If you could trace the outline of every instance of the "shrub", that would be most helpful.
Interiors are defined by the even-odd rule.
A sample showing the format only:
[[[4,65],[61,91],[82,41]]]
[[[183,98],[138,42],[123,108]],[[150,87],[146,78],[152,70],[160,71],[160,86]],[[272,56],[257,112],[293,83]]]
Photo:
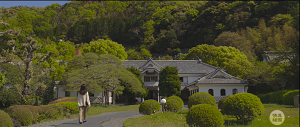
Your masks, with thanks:
[[[64,113],[65,112],[68,112],[72,114],[78,113],[79,112],[78,103],[76,102],[58,102],[60,103],[52,104],[58,106],[62,108],[63,108]]]
[[[61,112],[58,110],[60,109],[54,108],[50,105],[44,105],[42,106],[37,106],[39,107],[38,110],[39,114],[40,114],[37,121],[39,122],[40,121],[46,119],[56,119],[60,116]]]
[[[266,103],[264,104],[270,103],[270,93],[266,93],[268,94],[261,94],[257,95],[260,99],[262,103]]]
[[[13,127],[13,124],[11,119],[9,115],[5,112],[1,110],[0,111],[0,127]]]
[[[232,95],[226,99],[222,107],[222,109],[223,113],[229,115],[233,115],[237,117],[239,121],[240,120],[241,120],[246,123],[251,121],[256,117],[264,113],[264,108],[259,98],[256,96],[252,94],[248,93],[237,93],[239,94]]]
[[[283,98],[283,95],[289,91],[290,90],[280,90],[282,91],[278,91],[270,93],[270,98],[269,103],[283,104],[283,100],[282,102]]]
[[[198,92],[194,94],[189,98],[188,103],[188,108],[190,108],[194,105],[201,104],[210,104],[214,106],[216,103],[214,98],[209,94],[205,92]]]
[[[228,96],[226,96],[222,98],[218,101],[218,109],[222,109],[222,106],[224,102],[230,95]]]
[[[13,123],[13,127],[22,127],[19,121],[18,121],[13,118],[11,118],[11,119]]]
[[[223,117],[223,116],[216,107],[211,105],[212,104],[199,104],[194,106],[188,111],[188,112],[186,116],[186,121],[189,126],[210,127],[222,127],[224,122]]]
[[[5,89],[1,89],[0,92],[0,108],[7,108],[13,105],[15,105],[19,104],[20,101],[21,103],[21,98],[19,94],[13,89],[8,89],[8,90],[4,88]]]
[[[147,100],[141,103],[139,107],[139,113],[143,114],[148,115],[155,113],[155,112],[160,110],[160,105],[157,101],[150,99],[151,100]]]
[[[10,116],[21,123],[22,126],[26,126],[31,125],[33,120],[33,116],[30,110],[24,107],[18,106],[12,106],[10,107],[9,107],[7,111]]]
[[[39,118],[38,106],[26,105],[17,105],[20,106],[24,107],[30,110],[33,116],[33,122],[31,123],[37,123],[40,121],[37,121],[38,116]]]
[[[183,103],[182,99],[176,96],[171,96],[167,98],[166,101],[165,107],[167,111],[176,112],[182,109],[183,107]]]
[[[294,96],[299,95],[299,90],[293,90],[295,91],[290,91],[284,94],[283,97],[283,104],[286,105],[294,105]]]

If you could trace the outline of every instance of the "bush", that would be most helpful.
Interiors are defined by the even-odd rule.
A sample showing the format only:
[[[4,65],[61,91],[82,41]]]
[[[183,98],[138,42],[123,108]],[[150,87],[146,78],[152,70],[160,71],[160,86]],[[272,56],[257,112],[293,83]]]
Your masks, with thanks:
[[[5,112],[1,110],[0,111],[0,127],[13,127],[13,124],[11,119],[9,115]]]
[[[18,106],[12,106],[8,108],[7,112],[11,117],[20,122],[22,126],[26,126],[31,125],[33,120],[33,116],[30,110],[24,107]]]
[[[11,119],[13,123],[13,127],[22,127],[19,121],[18,121],[13,118],[11,118]]]
[[[284,94],[283,97],[283,104],[286,105],[294,105],[294,96],[299,95],[299,90],[293,90],[295,91],[290,91]]]
[[[64,109],[62,110],[65,112],[67,112],[73,114],[74,114],[79,112],[78,103],[76,102],[58,102],[60,103],[52,104],[58,106]]]
[[[222,106],[224,102],[230,95],[228,96],[226,96],[222,98],[218,101],[218,109],[222,109]]]
[[[278,91],[269,93],[270,94],[270,98],[269,103],[283,104],[283,100],[282,102],[283,98],[283,95],[289,91],[290,90],[280,90],[282,91]]]
[[[37,121],[40,122],[41,120],[48,119],[55,119],[59,118],[60,114],[61,114],[60,107],[54,108],[53,106],[49,105],[45,105],[41,106],[37,106],[39,107],[38,110],[39,114],[40,114]]]
[[[10,107],[10,106],[19,104],[20,101],[21,103],[21,98],[19,94],[13,89],[8,89],[8,90],[4,88],[0,90],[0,108],[2,108],[2,109]]]
[[[148,115],[155,113],[155,112],[160,110],[160,105],[157,101],[150,99],[151,100],[147,100],[141,103],[139,107],[139,113],[143,114]]]
[[[186,116],[186,121],[189,126],[210,127],[222,127],[224,123],[223,116],[216,107],[211,105],[212,104],[199,104],[194,106],[193,106],[188,112]]]
[[[190,97],[189,96],[188,104],[188,108],[190,108],[194,105],[201,104],[210,104],[214,106],[216,103],[214,97],[209,94],[205,92],[198,92],[194,94]]]
[[[259,98],[256,96],[252,94],[248,93],[237,93],[239,94],[232,95],[226,99],[222,107],[222,109],[223,113],[229,115],[233,115],[237,117],[239,121],[240,120],[241,120],[246,123],[249,122],[250,122],[256,117],[264,113],[264,108]]]
[[[261,94],[257,95],[260,99],[262,103],[266,104],[270,103],[270,93],[266,93],[268,94]]]
[[[37,121],[38,116],[39,118],[38,106],[26,105],[17,105],[20,106],[24,107],[30,110],[33,116],[33,120],[32,123],[37,123],[40,121]]]
[[[165,107],[167,111],[176,112],[182,109],[183,107],[183,103],[182,99],[176,96],[171,96],[167,98],[166,101]]]

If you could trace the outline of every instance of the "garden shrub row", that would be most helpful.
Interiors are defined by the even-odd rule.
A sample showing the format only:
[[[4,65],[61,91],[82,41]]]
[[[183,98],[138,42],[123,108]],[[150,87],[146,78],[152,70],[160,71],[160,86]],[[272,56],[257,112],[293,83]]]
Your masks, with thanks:
[[[61,116],[65,116],[68,117],[72,114],[78,113],[78,106],[77,102],[73,102],[61,101],[62,102],[51,103],[53,104],[39,106],[25,105],[19,105],[11,106],[4,111],[8,114],[9,119],[10,118],[16,119],[14,123],[18,124],[18,122],[23,126],[27,126],[32,124],[41,122],[43,120],[50,120],[57,119]],[[3,114],[3,118],[5,118],[4,116]],[[0,125],[1,127],[3,126],[1,125]],[[0,123],[3,124],[5,123]]]
[[[281,104],[288,105],[293,105],[293,98],[295,95],[299,95],[299,90],[293,90],[295,91],[287,90],[280,90],[282,91],[278,91],[265,94],[262,94],[256,95],[260,98],[261,102],[266,104],[271,103]]]
[[[217,127],[222,127],[224,122],[222,113],[215,107],[213,102],[212,101],[213,97],[209,94],[198,92],[190,97],[188,103],[192,104],[191,105],[190,108],[186,117],[186,121],[189,126],[212,127],[212,126]],[[264,108],[259,98],[256,96],[252,94],[248,93],[238,93],[238,94],[227,96],[220,100],[222,104],[218,105],[222,110],[224,114],[228,115],[232,115],[241,120],[245,123],[250,122],[256,117],[264,113]],[[193,97],[197,97],[198,98],[193,98]]]

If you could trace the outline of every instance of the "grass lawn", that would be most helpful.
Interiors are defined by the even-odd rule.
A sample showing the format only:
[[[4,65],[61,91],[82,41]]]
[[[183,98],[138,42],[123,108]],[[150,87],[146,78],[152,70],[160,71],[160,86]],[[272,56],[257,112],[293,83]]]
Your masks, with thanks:
[[[250,123],[247,125],[243,125],[240,121],[236,121],[236,118],[231,118],[226,115],[224,115],[224,119],[225,121],[224,126],[227,127],[264,127],[275,126],[270,123],[269,118],[269,114],[274,110],[279,110],[283,111],[286,117],[284,123],[279,127],[299,127],[299,108],[293,108],[293,106],[285,106],[273,104],[264,104],[265,109],[265,113],[262,115],[256,118]],[[158,113],[151,115],[146,115],[142,117],[127,120],[124,122],[124,126],[127,127],[138,127],[143,124],[143,127],[161,126],[168,127],[189,127],[186,123],[186,115],[188,111],[189,110],[185,110],[177,113],[173,113],[169,112],[165,113]]]

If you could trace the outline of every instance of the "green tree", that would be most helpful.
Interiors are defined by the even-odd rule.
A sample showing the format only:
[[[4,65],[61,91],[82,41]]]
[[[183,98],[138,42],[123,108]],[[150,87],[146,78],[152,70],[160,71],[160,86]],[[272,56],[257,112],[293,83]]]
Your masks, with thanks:
[[[53,52],[49,52],[46,54],[37,53],[36,50],[40,48],[42,46],[35,43],[38,42],[31,37],[26,37],[28,38],[23,38],[24,42],[23,43],[21,42],[22,46],[18,46],[21,44],[15,43],[17,41],[13,40],[9,40],[8,43],[12,48],[11,49],[3,50],[2,51],[0,58],[1,62],[2,62],[6,63],[11,62],[15,65],[17,65],[23,77],[22,83],[18,85],[15,86],[22,99],[22,103],[23,105],[31,94],[32,96],[35,92],[40,91],[44,89],[44,85],[43,84],[39,84],[39,86],[34,87],[37,88],[33,90],[30,88],[32,85],[32,80],[33,78],[41,76],[50,71],[50,69],[49,68],[45,68],[41,71],[37,73],[34,73],[36,68],[37,67],[43,65],[46,59],[47,59],[51,56]],[[8,30],[3,33],[7,35],[12,35],[19,36],[19,31],[12,30]]]
[[[0,74],[0,88],[4,86],[2,85],[5,84],[6,80],[5,76],[2,74]]]
[[[122,63],[116,56],[108,54],[104,54],[98,55],[94,53],[87,53],[80,57],[79,56],[70,61],[71,64],[77,61],[82,61],[71,66],[66,78],[67,80],[68,91],[78,91],[81,84],[86,83],[88,89],[92,90],[91,92],[105,91],[109,90],[113,92],[113,100],[115,100],[115,97],[123,93],[124,87],[128,87],[130,92],[135,94],[139,93],[144,94],[145,92],[140,81],[130,72],[125,69],[122,65]],[[122,82],[124,86],[119,83]],[[103,96],[106,97],[106,95]]]
[[[189,50],[188,54],[185,57],[186,60],[196,58],[197,56],[205,63],[225,69],[228,73],[232,75],[240,78],[244,78],[245,76],[245,72],[249,70],[253,65],[252,64],[242,52],[233,47],[220,46],[218,47],[212,45],[208,45],[204,44],[205,45],[199,45]]]
[[[159,73],[159,93],[161,96],[165,96],[168,97],[174,95],[179,96],[181,93],[181,85],[178,74],[178,69],[176,67],[166,66],[166,67],[162,69]]]
[[[117,43],[110,40],[98,39],[100,40],[89,42],[91,43],[87,46],[82,48],[83,50],[83,54],[85,53],[92,52],[98,54],[111,54],[116,56],[120,59],[122,60],[126,60],[127,58],[127,53],[125,52],[125,48],[120,44]]]

